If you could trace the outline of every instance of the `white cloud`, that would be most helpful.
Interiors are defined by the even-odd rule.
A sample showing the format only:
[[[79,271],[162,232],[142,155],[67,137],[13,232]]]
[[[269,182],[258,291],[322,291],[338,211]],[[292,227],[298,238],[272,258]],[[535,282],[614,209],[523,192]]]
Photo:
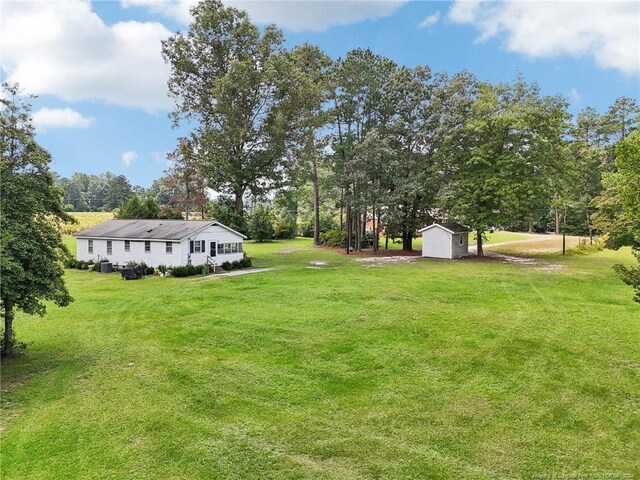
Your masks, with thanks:
[[[140,7],[148,9],[151,12],[163,15],[176,20],[184,24],[188,24],[191,20],[189,10],[193,5],[197,4],[199,0],[120,0],[120,4],[122,8]]]
[[[92,10],[89,2],[81,0],[60,0],[43,2],[3,2],[0,26],[1,51],[0,61],[4,75],[9,82],[18,82],[29,93],[54,95],[68,101],[99,100],[112,104],[129,107],[139,107],[148,111],[167,110],[171,104],[167,94],[166,81],[169,75],[169,69],[162,59],[160,41],[171,34],[161,23],[128,21],[108,25]]]
[[[448,18],[454,22],[474,25],[481,32],[476,42],[481,42],[493,37],[501,36],[507,50],[524,54],[531,57],[551,57],[561,55],[581,56],[590,55],[600,67],[637,75],[640,73],[640,3],[633,1],[584,1],[580,0],[551,2],[543,1],[512,1],[488,2],[477,0],[456,0],[449,10]]]
[[[173,167],[173,162],[168,157],[169,152],[153,151],[149,155],[152,160],[156,163],[160,164],[167,168]]]
[[[123,152],[121,157],[122,159],[122,163],[127,169],[133,162],[133,161],[137,159],[139,155],[136,151],[125,151],[127,152]]]
[[[343,1],[321,0],[304,0],[290,1],[223,0],[225,4],[247,11],[253,21],[259,24],[265,24],[274,23],[281,27],[295,31],[323,31],[334,25],[347,25],[367,20],[374,20],[392,15],[408,0],[359,0]],[[188,24],[191,20],[189,9],[198,0],[175,0],[171,1],[151,0],[121,0],[122,7],[145,7],[154,12],[168,16],[184,24]]]
[[[441,12],[437,11],[436,12],[426,17],[418,24],[418,28],[422,28],[429,27],[434,25],[439,21],[440,17],[440,13]]]
[[[93,10],[89,0],[10,1],[3,1],[0,22],[0,64],[2,77],[7,81],[20,83],[26,92],[38,95],[54,95],[66,101],[96,100],[120,106],[142,108],[150,112],[170,110],[172,102],[168,96],[166,83],[171,69],[162,60],[160,42],[172,33],[159,22],[130,21],[107,25]],[[306,1],[291,2],[283,1],[268,2],[233,0],[224,0],[229,4],[248,11],[253,21],[261,24],[273,22],[293,30],[323,30],[332,25],[344,25],[368,19],[375,19],[393,14],[406,0],[338,2]],[[120,0],[123,7],[139,6],[166,15],[184,24],[190,23],[189,7],[198,0]]]
[[[69,108],[56,108],[52,109],[48,108],[43,108],[33,113],[32,118],[34,127],[39,131],[44,131],[51,128],[89,128],[95,119],[89,118],[83,116],[78,112]]]
[[[571,88],[570,92],[569,93],[570,98],[575,102],[580,102],[582,98],[582,97],[579,91],[575,88]]]

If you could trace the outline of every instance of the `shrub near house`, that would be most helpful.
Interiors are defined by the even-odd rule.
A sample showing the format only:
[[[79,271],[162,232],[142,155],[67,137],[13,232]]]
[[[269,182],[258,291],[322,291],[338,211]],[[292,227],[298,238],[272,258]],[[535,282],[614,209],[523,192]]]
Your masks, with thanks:
[[[189,265],[185,266],[180,266],[171,268],[170,271],[171,276],[178,277],[185,277],[198,275],[204,272],[211,273],[211,267],[207,265]],[[230,271],[238,269],[250,268],[252,266],[252,262],[251,258],[245,255],[243,259],[230,262],[226,262],[222,263],[221,268],[225,271]]]

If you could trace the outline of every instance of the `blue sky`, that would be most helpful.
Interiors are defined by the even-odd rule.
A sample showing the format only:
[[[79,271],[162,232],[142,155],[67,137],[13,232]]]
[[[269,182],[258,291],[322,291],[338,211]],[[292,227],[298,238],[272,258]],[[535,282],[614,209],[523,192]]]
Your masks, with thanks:
[[[288,47],[305,42],[317,44],[335,59],[356,47],[367,47],[406,66],[427,65],[433,70],[451,73],[466,69],[491,82],[512,81],[519,72],[531,81],[537,81],[545,94],[562,94],[570,101],[572,113],[590,105],[603,112],[619,95],[640,99],[640,4],[636,2],[591,1],[541,2],[530,1],[482,2],[471,0],[446,2],[318,1],[281,2],[226,0],[230,4],[247,10],[256,23],[274,22],[284,30]],[[166,153],[174,148],[178,136],[186,130],[172,130],[168,114],[172,104],[165,94],[168,69],[160,57],[160,40],[189,24],[188,7],[194,0],[131,0],[92,2],[69,0],[58,2],[3,2],[0,23],[2,80],[18,81],[27,91],[39,95],[33,107],[38,139],[53,155],[53,170],[66,177],[75,172],[100,173],[108,170],[126,175],[133,183],[148,187],[167,168]]]

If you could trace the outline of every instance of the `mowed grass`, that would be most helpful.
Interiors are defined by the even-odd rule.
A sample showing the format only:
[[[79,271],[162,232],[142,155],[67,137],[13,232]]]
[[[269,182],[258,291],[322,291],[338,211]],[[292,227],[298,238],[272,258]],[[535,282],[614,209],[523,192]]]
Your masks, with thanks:
[[[277,267],[274,271],[228,278],[152,278],[124,283],[118,276],[68,270],[67,281],[76,303],[64,309],[52,307],[43,319],[18,315],[16,326],[20,339],[29,343],[28,355],[3,365],[2,479],[110,478],[115,479],[327,479],[412,478],[463,479],[528,478],[538,474],[640,474],[640,305],[632,303],[632,291],[617,279],[610,265],[633,260],[628,250],[584,256],[544,258],[566,267],[554,271],[487,260],[445,261],[418,259],[413,263],[368,268],[354,257],[312,247],[307,239],[246,246],[257,267]]]

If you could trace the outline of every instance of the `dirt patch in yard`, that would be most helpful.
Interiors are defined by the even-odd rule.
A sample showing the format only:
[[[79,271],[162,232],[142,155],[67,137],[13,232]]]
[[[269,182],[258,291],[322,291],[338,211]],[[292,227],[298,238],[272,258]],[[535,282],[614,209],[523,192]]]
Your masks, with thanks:
[[[503,254],[490,251],[485,251],[485,257],[478,257],[474,255],[464,258],[476,261],[484,261],[505,263],[535,267],[534,270],[543,271],[554,272],[565,268],[565,265],[559,264],[550,264],[535,258]]]
[[[565,265],[559,264],[543,264],[545,265],[535,268],[535,270],[542,271],[552,272],[560,270],[566,267]]]
[[[371,249],[364,249],[359,252],[351,250],[348,256],[361,257],[406,257],[404,256],[413,257],[421,257],[421,251],[416,251],[390,250],[380,249],[376,252]],[[343,255],[347,255],[345,248],[337,248],[320,245],[314,247],[323,250],[329,250]]]
[[[301,248],[285,248],[287,249],[282,249],[275,253],[280,254],[287,254],[299,252],[303,251],[307,251],[309,249]]]
[[[417,260],[418,256],[400,256],[397,255],[393,256],[381,256],[373,257],[355,258],[355,261],[362,263],[364,268],[379,268],[388,265],[402,264],[411,263]]]
[[[562,236],[550,235],[539,238],[495,243],[489,243],[485,245],[485,256],[481,258],[476,256],[466,257],[478,260],[495,261],[533,267],[537,271],[555,272],[565,268],[565,265],[559,264],[550,264],[545,262],[538,258],[527,257],[526,254],[534,254],[546,252],[556,252],[562,250]],[[566,236],[566,247],[569,248],[579,243],[580,237],[572,237]],[[475,254],[477,249],[476,246],[469,246],[469,252]],[[498,248],[500,253],[493,251],[493,248]]]
[[[312,260],[306,268],[311,269],[319,270],[323,267],[328,265],[328,262],[323,260]]]
[[[509,255],[499,254],[491,252],[487,252],[485,256],[494,257],[502,261],[502,263],[511,263],[521,265],[532,265],[539,264],[537,260],[533,258],[513,256]]]

